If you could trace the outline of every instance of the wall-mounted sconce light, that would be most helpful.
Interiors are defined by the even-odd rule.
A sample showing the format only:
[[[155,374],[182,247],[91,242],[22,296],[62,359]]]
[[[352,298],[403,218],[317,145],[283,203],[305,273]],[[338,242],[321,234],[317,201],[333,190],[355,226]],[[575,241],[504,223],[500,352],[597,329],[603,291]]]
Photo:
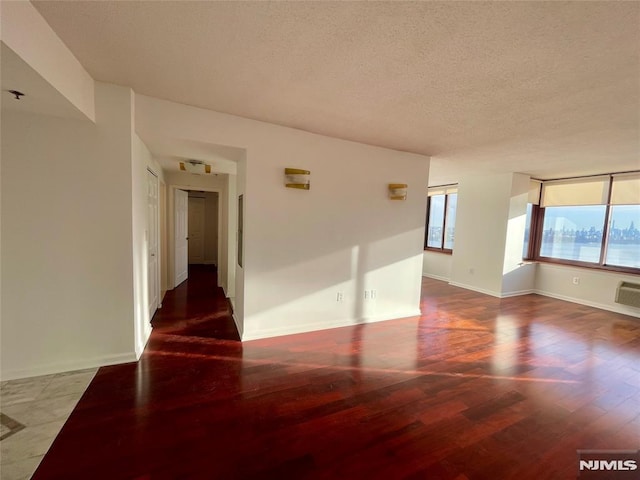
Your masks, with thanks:
[[[408,185],[404,184],[393,183],[388,185],[389,195],[390,200],[406,200],[407,195],[407,191]]]
[[[202,161],[198,160],[187,160],[180,163],[180,170],[195,174],[211,174],[211,165],[207,164]]]
[[[285,186],[289,188],[294,188],[308,190],[310,189],[310,171],[306,170],[297,169],[291,168],[285,168]]]

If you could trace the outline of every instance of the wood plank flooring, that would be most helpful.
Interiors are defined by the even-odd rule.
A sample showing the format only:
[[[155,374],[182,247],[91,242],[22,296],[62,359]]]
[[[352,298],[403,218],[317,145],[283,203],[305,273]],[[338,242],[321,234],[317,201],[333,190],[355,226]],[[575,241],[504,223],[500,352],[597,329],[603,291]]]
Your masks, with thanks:
[[[215,286],[215,273],[202,271],[165,298],[164,306],[154,320],[154,331],[140,363],[101,368],[37,471],[34,479],[335,479],[574,479],[577,475],[577,449],[637,449],[640,445],[640,320],[535,295],[500,300],[428,279],[423,280],[422,316],[411,318],[242,343],[238,342],[227,302]]]

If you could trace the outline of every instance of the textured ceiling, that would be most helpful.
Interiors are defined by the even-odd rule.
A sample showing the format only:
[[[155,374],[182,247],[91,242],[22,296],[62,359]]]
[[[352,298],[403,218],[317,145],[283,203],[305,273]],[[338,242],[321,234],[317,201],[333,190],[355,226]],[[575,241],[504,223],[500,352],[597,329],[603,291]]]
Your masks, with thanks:
[[[94,2],[41,1],[33,4],[96,80],[131,86],[138,93],[351,140],[434,156],[431,182],[454,180],[460,171],[522,171],[542,178],[640,168],[640,2]]]

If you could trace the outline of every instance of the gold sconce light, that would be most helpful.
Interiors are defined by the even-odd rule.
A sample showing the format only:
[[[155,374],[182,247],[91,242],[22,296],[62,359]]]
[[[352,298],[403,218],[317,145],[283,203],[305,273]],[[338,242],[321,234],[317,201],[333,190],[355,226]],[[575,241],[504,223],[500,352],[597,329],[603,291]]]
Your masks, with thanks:
[[[202,161],[198,160],[187,160],[180,163],[180,170],[195,174],[211,174],[211,165],[207,164]]]
[[[285,186],[289,188],[294,188],[306,190],[310,190],[310,171],[306,170],[291,168],[285,168]]]
[[[406,184],[393,183],[388,185],[389,195],[390,200],[406,200],[407,195],[407,191],[408,185]]]

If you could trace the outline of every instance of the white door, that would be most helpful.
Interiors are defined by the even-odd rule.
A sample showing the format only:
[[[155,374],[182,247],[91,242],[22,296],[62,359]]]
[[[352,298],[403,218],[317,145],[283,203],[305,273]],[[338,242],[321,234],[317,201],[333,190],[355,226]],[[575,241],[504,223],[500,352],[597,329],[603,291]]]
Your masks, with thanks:
[[[205,199],[191,197],[188,201],[188,215],[189,259],[189,264],[203,264],[205,259],[204,256],[204,242],[205,220]]]
[[[158,178],[151,171],[147,171],[148,201],[147,223],[148,255],[148,280],[149,318],[152,318],[159,305],[159,242],[158,219]]]
[[[176,189],[174,198],[175,210],[175,277],[174,286],[177,286],[188,278],[188,192]]]
[[[205,264],[209,264],[218,265],[218,207],[218,193],[208,193],[205,202]]]

